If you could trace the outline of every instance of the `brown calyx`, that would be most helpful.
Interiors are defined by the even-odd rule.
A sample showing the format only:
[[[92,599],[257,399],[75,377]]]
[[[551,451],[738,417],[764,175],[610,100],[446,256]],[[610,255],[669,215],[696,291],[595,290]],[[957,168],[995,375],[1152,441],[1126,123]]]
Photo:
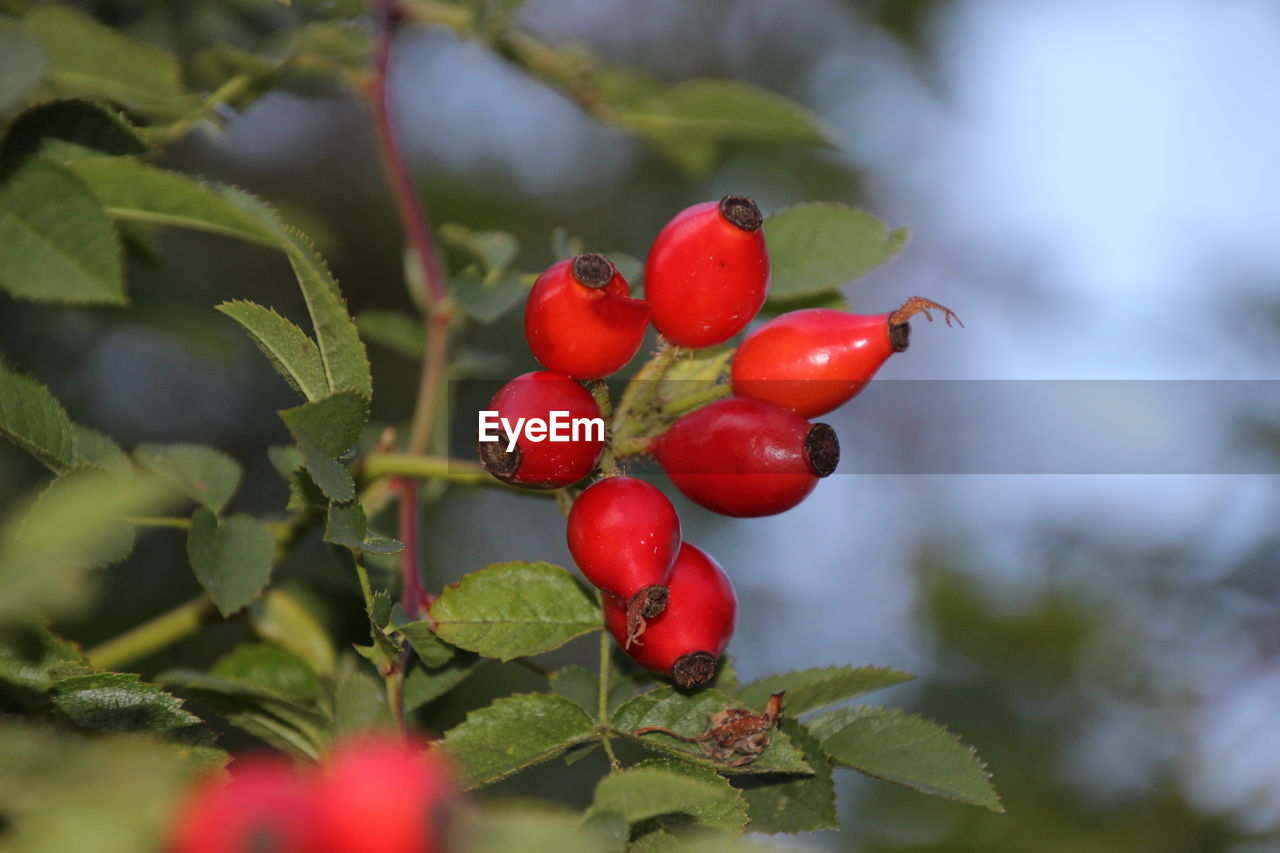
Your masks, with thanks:
[[[477,441],[477,454],[482,467],[493,476],[505,482],[512,483],[515,474],[519,468],[522,460],[522,453],[518,443],[510,452],[506,449],[509,441],[505,430],[500,430],[500,438],[496,441]]]
[[[893,323],[891,322],[888,327],[890,344],[894,352],[898,353],[906,351],[909,347],[911,326],[909,322]]]
[[[834,429],[826,423],[814,423],[805,437],[804,450],[805,458],[811,471],[820,478],[825,478],[835,471],[840,458],[840,448],[838,438]]]
[[[714,677],[718,660],[717,656],[705,651],[698,651],[684,655],[677,659],[672,668],[672,676],[678,686],[685,688],[690,688],[709,681]]]
[[[727,195],[719,202],[719,211],[724,219],[744,231],[753,232],[759,229],[763,223],[763,217],[756,203],[750,197],[733,195]]]
[[[647,628],[647,619],[655,618],[665,610],[668,599],[668,587],[661,585],[654,585],[642,589],[628,601],[626,611],[627,639],[623,648],[629,648],[633,644],[639,644],[639,638]]]
[[[947,326],[952,326],[953,321],[963,327],[963,323],[952,310],[934,301],[918,296],[914,296],[909,298],[897,309],[888,316],[888,321],[890,328],[891,340],[893,342],[894,326],[905,326],[912,317],[918,314],[923,314],[931,323],[933,319],[931,311],[936,310],[942,313]],[[906,348],[907,340],[903,332],[902,349]],[[895,351],[901,351],[894,341]]]
[[[616,273],[615,267],[604,255],[597,253],[589,253],[576,256],[572,263],[572,274],[577,282],[587,287],[595,289],[605,287],[612,279]]]

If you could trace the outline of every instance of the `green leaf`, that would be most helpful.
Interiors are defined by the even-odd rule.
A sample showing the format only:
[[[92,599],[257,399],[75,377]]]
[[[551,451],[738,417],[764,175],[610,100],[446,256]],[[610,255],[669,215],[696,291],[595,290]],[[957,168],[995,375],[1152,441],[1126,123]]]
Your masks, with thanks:
[[[32,300],[78,304],[122,304],[126,302],[121,265],[121,254],[114,229],[93,192],[76,176],[64,167],[38,159],[28,159],[0,173],[0,246],[0,285],[16,296]]]
[[[440,640],[430,626],[426,619],[397,625],[396,630],[403,635],[424,665],[428,667],[439,667],[448,663],[455,656],[456,650]]]
[[[696,820],[699,825],[733,833],[739,835],[748,821],[747,804],[738,790],[730,784],[728,780],[711,770],[693,765],[680,760],[661,758],[649,758],[634,766],[641,769],[652,768],[698,780],[705,786],[714,787],[718,792],[716,798],[708,803],[680,810]]]
[[[858,209],[835,203],[811,202],[780,210],[767,218],[764,226],[771,267],[770,299],[788,300],[834,290],[844,283],[864,275],[894,257],[906,242],[909,232],[904,227],[891,231],[884,222]]]
[[[596,735],[594,721],[575,703],[562,697],[543,694],[518,694],[502,698],[483,708],[471,712],[463,722],[446,733],[442,745],[452,760],[465,790],[496,781],[527,767],[556,757],[572,746],[593,739]]]
[[[300,758],[316,760],[329,740],[331,722],[327,716],[315,708],[298,702],[261,685],[220,677],[193,670],[176,669],[162,673],[156,680],[177,690],[223,717],[229,722],[278,749]]]
[[[571,574],[562,568],[545,563],[512,562],[496,564],[464,576],[460,581],[445,588],[432,604],[430,614],[442,639],[456,646],[504,661],[550,651],[577,637],[602,627],[602,616],[594,600]]]
[[[318,348],[314,341],[297,326],[273,310],[248,301],[236,300],[222,303],[215,308],[239,323],[275,368],[295,390],[312,402],[327,396],[329,387]]]
[[[314,247],[298,232],[289,230],[285,250],[293,267],[315,328],[316,336],[330,387],[338,392],[353,390],[367,399],[372,397],[372,379],[365,349],[336,282],[324,261]]]
[[[402,311],[374,309],[366,309],[357,316],[356,321],[359,330],[366,340],[383,346],[411,359],[421,359],[424,347],[424,331],[422,321]]]
[[[4,113],[41,82],[47,69],[48,58],[38,41],[12,20],[0,19],[0,113]]]
[[[16,159],[37,154],[45,158],[63,163],[86,158],[115,157],[147,154],[150,149],[131,124],[119,114],[100,105],[80,100],[61,100],[39,104],[20,115],[8,129],[0,146],[0,158]]]
[[[318,675],[327,676],[333,672],[336,659],[333,645],[325,629],[311,612],[288,590],[276,588],[267,591],[263,596],[251,603],[248,613],[249,622],[257,635],[293,653],[306,662]]]
[[[37,620],[7,626],[0,634],[0,694],[6,693],[29,709],[42,710],[46,703],[45,694],[58,679],[91,672],[77,646],[49,631],[46,625]]]
[[[45,386],[34,379],[16,372],[0,361],[0,431],[55,472],[66,471],[79,465],[76,431],[64,408]]]
[[[450,691],[478,669],[486,660],[471,653],[457,654],[442,666],[429,668],[417,662],[412,665],[406,677],[404,692],[405,711],[412,711]]]
[[[0,624],[18,616],[29,618],[33,611],[66,612],[84,601],[89,590],[85,570],[120,559],[133,544],[133,529],[123,520],[127,515],[161,512],[173,501],[165,489],[149,477],[138,475],[125,480],[97,470],[85,469],[59,477],[38,496],[19,502],[19,507],[0,523]]]
[[[805,761],[814,771],[814,776],[770,776],[738,777],[737,784],[746,802],[750,818],[749,831],[767,833],[795,833],[839,828],[834,782],[830,760],[822,750],[819,741],[794,719],[782,718],[778,727],[791,738],[793,744],[803,751]]]
[[[285,649],[265,643],[242,643],[222,657],[210,668],[210,674],[222,678],[263,686],[285,696],[305,701],[314,699],[318,696],[320,683],[316,673],[300,658]]]
[[[836,709],[809,722],[811,732],[821,740],[822,748],[837,763],[868,775],[941,797],[972,803],[998,812],[1004,811],[985,766],[973,750],[945,728],[922,717],[895,709],[871,706]]]
[[[461,271],[453,277],[451,295],[467,315],[486,325],[490,324],[516,305],[527,291],[523,278],[520,274],[512,271],[505,271],[492,276],[481,277],[472,269]]]
[[[138,462],[183,495],[195,501],[215,515],[220,513],[234,493],[240,481],[241,469],[238,463],[227,455],[208,446],[192,444],[142,444],[135,448],[134,455]]]
[[[192,517],[187,546],[189,560],[197,578],[224,617],[229,616],[247,605],[268,581],[272,565],[274,539],[264,524],[249,516],[238,514],[220,519],[204,508],[198,508]]]
[[[248,193],[229,187],[222,187],[218,190],[228,199],[251,215],[275,234],[295,273],[310,315],[329,386],[333,391],[354,390],[366,398],[372,398],[372,381],[365,349],[336,282],[324,261],[310,241],[297,230],[288,226],[272,208]]]
[[[662,687],[635,697],[624,704],[614,713],[609,725],[617,734],[640,743],[651,749],[725,773],[813,773],[787,735],[775,729],[772,733],[772,743],[751,763],[738,767],[731,767],[707,759],[697,744],[684,743],[663,733],[634,734],[637,729],[652,726],[668,728],[686,737],[699,736],[708,730],[710,714],[742,705],[736,699],[714,689],[704,689],[688,696],[672,687]]]
[[[5,804],[5,850],[45,853],[68,853],[91,850],[95,853],[133,853],[155,849],[173,819],[174,810],[194,781],[227,759],[219,749],[159,742],[133,735],[83,735],[49,725],[36,725],[32,719],[0,719],[0,801]]]
[[[217,185],[207,185],[174,172],[158,168],[130,159],[82,159],[69,164],[68,168],[89,187],[110,217],[128,221],[188,228],[234,237],[271,246],[281,245],[278,235],[227,198]]]
[[[315,482],[330,499],[341,502],[351,501],[355,495],[354,481],[350,473],[336,458],[345,454],[355,446],[367,418],[367,399],[353,391],[344,391],[322,399],[278,412],[303,453],[308,471]]]
[[[329,506],[324,541],[364,553],[388,555],[397,553],[404,549],[403,543],[392,538],[369,533],[363,507],[357,499],[346,503],[331,502]],[[386,627],[384,622],[379,628]]]
[[[137,674],[103,672],[64,679],[53,686],[49,694],[53,705],[78,727],[101,732],[142,732],[187,743],[212,744],[212,736],[204,728],[200,718],[183,709],[181,700],[154,685],[142,682]]]
[[[25,28],[40,41],[49,57],[48,82],[58,95],[108,99],[140,113],[154,117],[177,117],[194,105],[192,98],[183,94],[178,63],[170,54],[154,46],[132,39],[69,8],[51,5],[38,5],[24,19]]]
[[[388,729],[395,725],[382,685],[359,664],[357,659],[348,655],[341,660],[335,685],[334,705],[335,709],[335,737],[342,739],[371,730]]]
[[[655,766],[616,771],[601,779],[595,790],[591,812],[613,812],[621,815],[629,823],[635,823],[664,814],[688,812],[693,809],[708,809],[727,799],[739,800],[737,793],[721,779],[716,782]]]
[[[789,144],[830,145],[819,120],[806,109],[788,98],[736,81],[712,79],[696,79],[678,85],[663,93],[646,98],[635,104],[620,109],[617,123],[632,130],[653,136]]]
[[[915,677],[911,674],[887,668],[868,666],[861,667],[831,666],[772,675],[753,682],[740,689],[740,699],[746,706],[761,709],[772,694],[785,691],[783,711],[792,717],[844,700],[909,681]]]
[[[474,230],[455,223],[445,223],[439,227],[439,237],[446,246],[464,252],[480,263],[485,271],[498,271],[506,269],[514,262],[519,250],[519,241],[515,236],[507,232]]]
[[[73,429],[77,451],[79,467],[93,467],[110,473],[119,477],[127,477],[131,475],[133,467],[129,457],[117,443],[102,433],[80,424],[73,424]]]
[[[554,693],[574,701],[588,713],[595,717],[598,707],[599,680],[595,673],[583,666],[574,664],[562,668],[551,673],[548,678],[551,689]]]
[[[452,843],[444,845],[442,849],[481,853],[604,853],[616,848],[606,846],[589,827],[583,827],[580,815],[554,809],[546,803],[499,801],[477,801],[457,813],[458,827],[451,835]]]

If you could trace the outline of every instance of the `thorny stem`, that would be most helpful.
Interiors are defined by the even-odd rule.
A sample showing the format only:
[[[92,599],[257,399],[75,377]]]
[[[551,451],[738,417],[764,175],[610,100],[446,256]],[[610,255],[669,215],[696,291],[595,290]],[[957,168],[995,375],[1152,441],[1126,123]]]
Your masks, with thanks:
[[[609,759],[612,770],[618,770],[622,768],[615,753],[609,736],[608,721],[608,703],[611,657],[611,640],[609,632],[601,629],[600,656],[598,674],[598,686],[597,707],[598,729],[603,747]],[[597,599],[603,609],[603,592],[597,591]]]
[[[613,407],[607,383],[603,380],[596,380],[591,383],[590,390],[600,410],[600,414],[606,425],[605,443],[599,466],[604,477],[611,477],[618,476],[622,473],[613,449]]]
[[[126,632],[87,651],[86,658],[92,666],[110,670],[143,657],[168,646],[191,634],[217,617],[217,612],[211,599],[202,593],[201,595],[139,625]]]

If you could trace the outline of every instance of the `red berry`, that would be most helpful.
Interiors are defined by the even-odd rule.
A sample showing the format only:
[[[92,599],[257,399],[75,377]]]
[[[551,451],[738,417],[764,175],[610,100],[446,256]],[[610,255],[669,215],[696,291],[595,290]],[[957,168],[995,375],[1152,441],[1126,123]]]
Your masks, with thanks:
[[[788,407],[805,417],[813,417],[834,410],[860,392],[891,355],[907,349],[910,329],[909,317],[922,312],[931,320],[930,309],[942,311],[949,326],[956,317],[949,309],[919,297],[913,297],[892,314],[862,315],[830,309],[805,309],[781,315],[749,333],[734,356],[732,367],[733,390],[736,395],[774,402]]]
[[[290,763],[282,759],[256,757],[235,760],[229,775],[206,779],[192,790],[177,813],[167,849],[170,853],[243,853],[247,851],[268,850],[280,853],[312,853],[316,850],[315,813],[308,783],[301,778]]]
[[[681,543],[681,527],[675,509],[661,490],[642,480],[619,476],[602,480],[589,487],[575,501],[568,518],[567,536],[570,552],[585,577],[595,586],[626,603],[631,635],[636,636],[644,630],[645,620],[657,616],[666,606],[668,596],[667,583]]]
[[[669,340],[684,347],[703,348],[722,343],[741,331],[759,311],[766,299],[769,280],[769,264],[760,211],[751,199],[740,196],[727,196],[719,202],[707,202],[687,208],[670,221],[658,235],[648,255],[645,274],[645,295],[653,310],[653,325]]]
[[[701,549],[686,542],[681,545],[669,582],[669,599],[665,611],[649,621],[641,638],[629,637],[626,607],[620,600],[605,596],[604,612],[606,627],[631,658],[645,668],[672,678],[682,687],[691,687],[709,680],[714,676],[718,658],[730,641],[736,624],[737,600],[731,582],[721,566]]]
[[[451,791],[450,775],[435,751],[422,744],[387,735],[367,736],[340,746],[329,759],[325,778],[316,795],[316,821],[322,844],[315,849],[327,853],[433,853],[443,849],[441,817]]]
[[[798,505],[813,489],[819,479],[833,473],[839,459],[839,444],[833,429],[824,423],[812,424],[791,410],[773,403],[743,398],[726,398],[685,415],[654,443],[653,453],[681,492],[702,506],[728,516],[755,517],[779,513]]]
[[[580,380],[603,378],[619,370],[636,354],[642,342],[651,314],[650,306],[642,300],[629,298],[630,287],[610,261],[601,254],[585,254],[554,263],[537,279],[526,303],[525,332],[534,357],[546,368]]]
[[[494,476],[509,483],[532,488],[558,488],[583,479],[594,469],[603,449],[603,420],[594,426],[577,423],[577,440],[552,441],[546,431],[537,431],[532,435],[526,433],[527,419],[538,419],[548,426],[554,412],[563,424],[582,419],[601,419],[600,409],[593,397],[582,385],[559,373],[536,371],[514,378],[495,394],[489,408],[498,418],[505,419],[510,427],[495,425],[491,433],[498,435],[498,440],[477,442],[481,464]],[[563,434],[573,437],[572,427],[567,427]],[[510,442],[512,432],[518,437],[513,447]]]

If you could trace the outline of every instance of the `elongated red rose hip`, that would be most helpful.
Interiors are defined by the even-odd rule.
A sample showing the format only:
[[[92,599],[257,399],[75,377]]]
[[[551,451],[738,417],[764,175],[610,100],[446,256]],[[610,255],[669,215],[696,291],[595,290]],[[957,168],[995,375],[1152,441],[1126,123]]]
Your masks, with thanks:
[[[670,677],[679,685],[687,688],[706,682],[714,676],[718,660],[731,639],[736,625],[737,599],[729,578],[720,565],[702,550],[686,542],[681,545],[668,585],[669,591],[668,605],[662,613],[650,620],[643,637],[627,645],[629,637],[625,604],[616,598],[605,597],[604,615],[607,628],[632,659],[649,670]]]
[[[604,438],[600,409],[590,392],[577,382],[561,374],[548,371],[536,371],[514,378],[494,395],[488,411],[488,441],[482,426],[477,446],[480,462],[489,473],[506,482],[530,488],[558,488],[576,482],[592,472],[603,450]],[[553,441],[550,429],[555,423],[560,425],[559,433],[571,440]]]
[[[763,229],[763,217],[753,200],[742,196],[726,196],[719,202],[707,202],[689,207],[671,220],[658,235],[648,255],[645,273],[645,296],[652,307],[654,327],[671,342],[694,349],[718,345],[742,330],[757,315],[767,296],[770,270]]]
[[[818,480],[831,474],[839,461],[839,444],[833,429],[824,423],[812,424],[791,410],[775,403],[743,398],[726,398],[685,415],[655,442],[652,452],[679,490],[696,503],[721,514],[738,517],[756,517],[780,513],[797,505],[813,490]]]
[[[583,575],[596,587],[626,603],[628,616],[628,634],[632,642],[644,632],[647,620],[658,615],[666,606],[668,595],[667,583],[681,543],[680,519],[668,498],[656,487],[646,481],[624,476],[603,479],[588,488],[576,499],[568,518],[567,536],[570,552]]]
[[[948,325],[959,319],[949,309],[922,297],[912,297],[893,313],[868,316],[830,309],[805,309],[780,315],[749,333],[733,357],[731,375],[735,395],[779,403],[808,418],[834,410],[859,394],[890,356],[908,349],[911,317],[920,312],[932,321],[931,310],[941,311]]]
[[[650,319],[651,309],[646,301],[629,298],[630,287],[610,261],[601,254],[584,254],[552,264],[536,281],[529,295],[525,315],[525,333],[535,358],[546,368],[580,380],[603,378],[612,374],[629,362],[640,347]]]

